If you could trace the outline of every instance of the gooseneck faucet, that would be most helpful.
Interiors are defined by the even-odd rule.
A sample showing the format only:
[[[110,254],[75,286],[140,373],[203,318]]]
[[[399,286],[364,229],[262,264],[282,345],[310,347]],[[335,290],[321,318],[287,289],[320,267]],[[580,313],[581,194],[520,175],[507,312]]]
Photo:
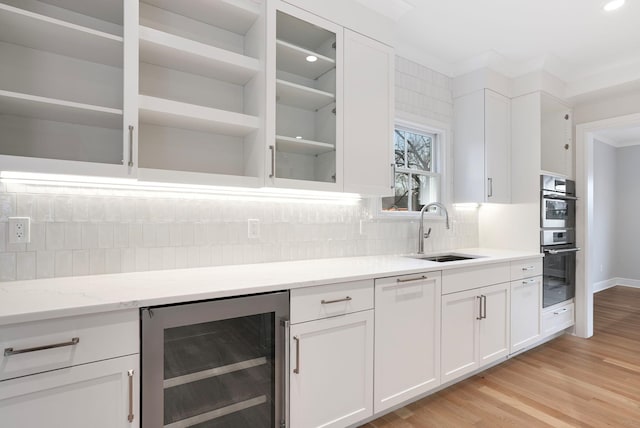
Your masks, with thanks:
[[[434,202],[424,205],[420,212],[419,236],[418,245],[418,254],[424,254],[424,241],[425,237],[424,228],[424,212],[430,208],[434,206],[439,208],[445,213],[446,228],[450,229],[449,217],[448,212],[446,208],[442,203],[437,202]]]

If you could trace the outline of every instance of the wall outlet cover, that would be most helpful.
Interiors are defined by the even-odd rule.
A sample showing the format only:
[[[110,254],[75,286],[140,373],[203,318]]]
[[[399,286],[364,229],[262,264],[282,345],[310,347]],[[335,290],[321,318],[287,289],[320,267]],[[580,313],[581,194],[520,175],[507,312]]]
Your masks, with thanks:
[[[30,217],[9,217],[9,244],[23,244],[30,243]]]

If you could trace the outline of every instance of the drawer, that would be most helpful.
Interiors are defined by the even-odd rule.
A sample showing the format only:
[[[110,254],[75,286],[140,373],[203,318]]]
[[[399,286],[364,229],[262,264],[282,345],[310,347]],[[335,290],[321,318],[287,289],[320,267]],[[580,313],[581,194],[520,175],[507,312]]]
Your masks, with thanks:
[[[457,269],[446,270],[442,272],[442,294],[447,294],[510,281],[510,263],[497,263]]]
[[[0,350],[4,351],[0,357],[0,381],[13,378],[121,356],[139,353],[139,316],[138,309],[55,319],[8,325],[0,327]],[[78,342],[73,345],[72,338],[77,338]],[[13,348],[14,355],[8,348]],[[62,345],[57,347],[51,347],[51,345]]]
[[[373,280],[363,280],[313,287],[295,289],[291,290],[290,295],[291,302],[290,313],[291,323],[297,323],[325,318],[374,308],[374,297]]]
[[[574,307],[574,302],[566,305],[543,312],[543,318],[542,322],[543,326],[543,336],[547,336],[567,328],[573,326],[575,322]]]
[[[542,275],[543,262],[541,258],[533,258],[535,259],[530,259],[511,262],[511,279],[512,281],[520,279],[538,276]]]

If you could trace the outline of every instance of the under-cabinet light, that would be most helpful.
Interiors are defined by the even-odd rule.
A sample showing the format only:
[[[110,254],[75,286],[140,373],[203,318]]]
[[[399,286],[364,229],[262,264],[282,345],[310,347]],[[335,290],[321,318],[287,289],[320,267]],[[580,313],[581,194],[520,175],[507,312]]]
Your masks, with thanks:
[[[221,199],[241,201],[259,201],[317,203],[343,205],[357,205],[361,199],[360,194],[320,191],[271,188],[270,187],[256,188],[228,187],[223,186],[191,185],[172,183],[145,182],[132,179],[63,175],[0,171],[0,181],[7,183],[50,186],[55,187],[80,188],[84,195],[94,189],[100,195],[104,189],[125,191],[127,196],[152,197],[170,197],[194,199]]]
[[[459,211],[470,211],[475,210],[479,207],[479,203],[456,203],[458,204],[453,204],[454,208]]]
[[[318,59],[318,57],[314,55],[309,55],[306,57],[306,61],[311,62],[316,62]]]
[[[302,139],[304,137],[300,136],[297,136],[294,138],[298,139]]]
[[[603,7],[604,10],[608,12],[613,11],[620,8],[621,7],[625,4],[625,0],[614,0],[607,2]]]

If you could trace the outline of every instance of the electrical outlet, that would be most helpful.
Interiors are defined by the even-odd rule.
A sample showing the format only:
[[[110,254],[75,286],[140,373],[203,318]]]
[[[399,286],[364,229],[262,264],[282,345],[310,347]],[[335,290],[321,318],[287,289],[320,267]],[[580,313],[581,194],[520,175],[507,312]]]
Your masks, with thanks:
[[[9,217],[9,244],[25,244],[30,242],[30,217]]]
[[[248,238],[251,239],[259,239],[260,237],[260,226],[259,219],[249,219],[248,222]]]

